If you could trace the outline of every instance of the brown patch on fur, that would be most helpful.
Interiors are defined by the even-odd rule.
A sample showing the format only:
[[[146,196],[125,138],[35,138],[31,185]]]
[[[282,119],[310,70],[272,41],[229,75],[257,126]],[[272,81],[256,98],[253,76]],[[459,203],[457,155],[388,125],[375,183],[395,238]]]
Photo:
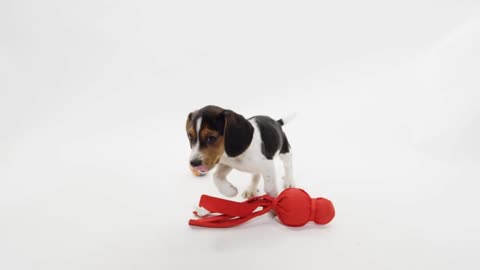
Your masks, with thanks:
[[[196,132],[193,126],[191,115],[190,114],[186,121],[186,126],[187,136],[192,137],[194,140],[196,137]]]
[[[207,127],[203,127],[200,132],[200,140],[205,141],[208,137],[213,136],[217,138],[215,142],[209,145],[204,146],[200,150],[203,156],[203,164],[209,169],[213,168],[219,161],[224,152],[224,137],[222,136],[216,131]]]

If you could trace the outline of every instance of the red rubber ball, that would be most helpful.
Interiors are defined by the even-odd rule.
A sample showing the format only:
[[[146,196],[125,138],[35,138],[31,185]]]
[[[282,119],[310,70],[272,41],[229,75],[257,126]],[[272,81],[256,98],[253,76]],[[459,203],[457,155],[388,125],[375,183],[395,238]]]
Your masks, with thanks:
[[[332,202],[324,198],[311,198],[308,193],[301,189],[289,188],[280,193],[274,204],[274,208],[277,213],[278,217],[282,223],[288,226],[302,226],[311,221],[313,221],[318,224],[327,224],[335,217],[335,211]]]

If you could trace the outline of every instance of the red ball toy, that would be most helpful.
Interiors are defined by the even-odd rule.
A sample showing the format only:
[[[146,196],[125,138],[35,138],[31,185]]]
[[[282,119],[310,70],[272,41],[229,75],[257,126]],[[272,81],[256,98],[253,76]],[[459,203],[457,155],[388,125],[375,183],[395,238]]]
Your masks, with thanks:
[[[233,227],[272,210],[276,212],[279,219],[282,223],[288,226],[302,226],[311,221],[323,225],[328,223],[335,217],[335,211],[331,201],[324,198],[311,198],[304,190],[295,188],[289,188],[282,191],[277,198],[266,195],[251,198],[243,202],[236,202],[213,197],[206,195],[202,195],[199,204],[200,210],[193,213],[200,218],[190,220],[188,224],[196,226],[220,228]]]

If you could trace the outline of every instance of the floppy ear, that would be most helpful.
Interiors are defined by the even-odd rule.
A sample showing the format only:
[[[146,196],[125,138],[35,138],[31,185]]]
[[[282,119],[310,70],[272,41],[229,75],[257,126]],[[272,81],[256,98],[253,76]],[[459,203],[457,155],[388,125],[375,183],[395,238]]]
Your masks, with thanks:
[[[249,146],[252,140],[253,136],[254,129],[251,123],[242,116],[230,110],[227,110],[222,113],[224,116],[225,122],[224,135],[224,139],[225,151],[229,157],[235,157],[239,155],[245,151]]]
[[[187,125],[194,119],[197,114],[198,114],[199,110],[195,110],[195,111],[190,112],[187,117],[186,122],[187,120]]]
[[[186,121],[186,127],[187,129],[190,122],[192,119],[193,112],[192,112],[188,114]]]

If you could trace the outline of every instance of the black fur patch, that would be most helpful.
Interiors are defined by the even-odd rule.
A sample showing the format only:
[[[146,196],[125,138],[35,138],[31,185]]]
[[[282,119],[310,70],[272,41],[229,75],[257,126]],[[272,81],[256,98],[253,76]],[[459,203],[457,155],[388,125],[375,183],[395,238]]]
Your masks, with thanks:
[[[225,119],[222,113],[223,112],[219,112],[210,110],[206,110],[202,112],[202,124],[201,128],[205,127],[205,126],[215,130],[221,134],[219,135],[224,135]]]
[[[280,149],[280,153],[288,153],[290,147],[286,136],[281,127],[281,123],[267,116],[256,116],[252,117],[256,122],[259,128],[262,141],[262,153],[267,159],[271,160]]]
[[[245,119],[242,115],[237,114],[234,112],[226,109],[223,113],[225,121],[225,132],[224,136],[225,144],[225,150],[226,154],[230,157],[235,157],[241,154],[248,148],[251,143],[253,136],[254,129],[251,123]]]
[[[285,134],[282,129],[282,134],[283,142],[282,146],[280,150],[280,154],[282,154],[289,153],[290,151],[290,145],[287,138]]]

